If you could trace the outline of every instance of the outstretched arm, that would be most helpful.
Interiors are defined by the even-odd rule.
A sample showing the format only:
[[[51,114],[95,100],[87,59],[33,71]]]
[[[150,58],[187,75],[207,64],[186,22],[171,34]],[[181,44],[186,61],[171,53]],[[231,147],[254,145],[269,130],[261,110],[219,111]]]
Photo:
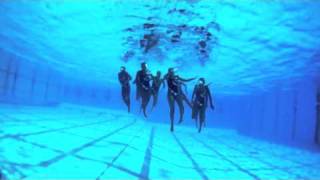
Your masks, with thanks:
[[[191,99],[193,103],[195,99],[195,97],[197,86],[195,86],[192,94],[192,98]]]
[[[196,79],[195,77],[193,78],[186,79],[184,78],[179,77],[179,80],[185,82],[187,82],[192,81]]]

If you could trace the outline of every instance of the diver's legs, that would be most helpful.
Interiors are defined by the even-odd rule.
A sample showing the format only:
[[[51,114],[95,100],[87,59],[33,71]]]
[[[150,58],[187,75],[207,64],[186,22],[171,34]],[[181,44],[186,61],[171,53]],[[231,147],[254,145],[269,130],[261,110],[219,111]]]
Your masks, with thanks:
[[[153,106],[154,108],[157,104],[158,98],[158,92],[154,92],[153,97]]]
[[[143,91],[142,94],[142,109],[145,117],[147,117],[146,111],[147,107],[148,104],[150,99],[151,93],[150,91]]]
[[[168,93],[167,97],[169,105],[170,111],[170,123],[171,123],[170,127],[170,131],[174,131],[174,113],[175,109],[174,104],[175,99],[174,101],[174,96],[172,94]]]
[[[177,103],[179,108],[180,114],[179,124],[182,123],[184,115],[184,108],[183,101],[183,97],[180,96],[176,98]]]
[[[121,95],[122,93],[122,98],[127,107],[129,108],[130,104],[130,100],[129,97],[130,93],[130,89],[128,87],[124,86],[122,86],[122,90]]]
[[[204,126],[205,120],[205,114],[206,108],[205,107],[201,107],[199,112],[200,122],[199,132],[200,134],[203,124]]]
[[[152,92],[153,98],[153,108],[157,105],[159,92],[159,87],[154,87]]]
[[[124,102],[125,102],[125,93],[126,95],[125,91],[125,87],[123,85],[121,88],[121,95]]]
[[[146,108],[147,108],[146,101],[146,97],[142,96],[142,110],[145,118],[146,117],[147,119]]]
[[[203,122],[200,120],[200,122],[198,131],[200,134],[201,131]]]
[[[125,100],[124,100],[127,107],[128,113],[130,113],[130,100],[128,96],[129,95],[126,95]]]
[[[136,100],[138,100],[139,101],[141,97],[141,89],[139,85],[136,85]]]
[[[141,109],[143,113],[146,118],[146,111],[145,113],[146,105],[146,98],[144,94],[142,92],[141,97],[141,107],[140,111],[141,113]]]
[[[130,95],[131,89],[130,91],[130,86],[128,86],[127,91],[127,95],[126,93],[127,101],[128,111],[130,114],[131,103],[130,99]]]
[[[196,120],[195,121],[196,127],[198,127],[198,117],[199,109],[194,103],[192,110],[192,119]]]
[[[130,113],[130,98],[128,101],[127,107],[128,105],[128,113]]]
[[[197,115],[198,111],[196,104],[193,104],[192,109],[192,119],[196,120],[197,119]]]

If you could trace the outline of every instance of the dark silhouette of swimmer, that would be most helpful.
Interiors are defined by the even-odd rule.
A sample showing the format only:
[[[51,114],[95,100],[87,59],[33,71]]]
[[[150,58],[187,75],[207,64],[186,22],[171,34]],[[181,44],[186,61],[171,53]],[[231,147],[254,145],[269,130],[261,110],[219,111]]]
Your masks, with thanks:
[[[171,125],[170,130],[173,131],[174,131],[174,119],[175,103],[175,101],[178,105],[180,113],[180,117],[179,122],[180,124],[183,120],[184,111],[184,107],[183,102],[185,97],[186,98],[182,91],[181,86],[182,83],[184,82],[188,82],[194,80],[195,78],[186,79],[182,78],[175,74],[174,69],[169,67],[168,72],[165,76],[166,81],[167,81],[168,88],[168,92],[167,96],[170,110],[170,117]]]
[[[206,109],[208,105],[208,100],[210,104],[210,106],[214,111],[214,107],[211,94],[208,85],[205,84],[205,80],[204,78],[200,78],[197,85],[195,85],[192,96],[192,102],[193,106],[192,111],[192,117],[196,122],[196,126],[198,123],[198,116],[200,119],[200,123],[198,128],[198,132],[200,133],[205,122]]]
[[[130,82],[132,78],[126,70],[127,69],[123,66],[122,65],[120,72],[118,74],[118,79],[121,85],[122,89],[122,96],[123,100],[127,106],[128,108],[128,112],[130,112]]]
[[[141,96],[141,108],[143,111],[144,116],[147,117],[146,110],[148,104],[151,96],[152,91],[150,83],[151,80],[152,82],[152,76],[148,69],[147,70],[147,65],[144,61],[144,63],[141,63],[141,70],[138,71],[136,75],[135,81],[137,88],[137,98],[139,98],[139,100]]]
[[[158,70],[156,76],[153,76],[152,87],[153,103],[153,109],[157,104],[158,100],[158,96],[161,85],[165,86],[164,79],[161,78],[161,72],[159,71]]]
[[[159,38],[152,30],[150,34],[145,34],[142,40],[140,40],[140,47],[143,48],[143,52],[146,53],[152,48],[158,44]]]
[[[136,84],[136,99],[138,102],[141,98],[141,90],[142,88],[140,83],[137,83],[139,76],[140,75],[138,75],[140,71],[138,71],[136,75],[135,79],[133,83]]]

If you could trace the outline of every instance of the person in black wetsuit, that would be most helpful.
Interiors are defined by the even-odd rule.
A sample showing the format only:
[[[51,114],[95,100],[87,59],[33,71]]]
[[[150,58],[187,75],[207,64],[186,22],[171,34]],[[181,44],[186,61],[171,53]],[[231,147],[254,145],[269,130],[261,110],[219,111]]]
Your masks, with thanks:
[[[153,109],[157,104],[158,100],[158,96],[160,88],[161,85],[165,86],[164,79],[161,78],[161,72],[159,71],[157,71],[157,75],[155,76],[153,76],[152,88],[153,102]]]
[[[171,132],[174,131],[174,116],[175,106],[175,102],[177,102],[179,109],[180,113],[180,117],[179,122],[180,124],[183,120],[184,110],[183,99],[184,101],[184,95],[182,91],[181,90],[181,83],[184,82],[188,82],[194,80],[195,78],[186,79],[182,78],[177,75],[176,76],[173,68],[169,68],[168,72],[165,76],[165,78],[167,82],[168,88],[168,92],[167,96],[170,110],[170,119],[171,125],[170,130]]]
[[[123,100],[127,106],[128,108],[128,112],[130,112],[130,82],[132,78],[131,77],[124,66],[122,66],[120,72],[118,74],[118,79],[121,85],[122,89],[122,96]]]
[[[198,128],[198,132],[200,133],[203,125],[204,125],[205,121],[205,117],[206,109],[208,105],[208,101],[209,101],[211,109],[214,110],[214,107],[211,94],[208,85],[205,84],[205,80],[204,78],[200,78],[197,85],[195,85],[192,96],[192,102],[193,106],[192,111],[192,120],[193,118],[196,122],[196,126],[198,123],[198,116],[200,119],[200,123]]]
[[[135,80],[134,79],[133,83],[136,84],[136,99],[138,102],[141,98],[141,88],[142,90],[141,84],[137,82],[139,78],[140,71],[138,71],[136,75]]]
[[[138,93],[141,98],[141,108],[143,111],[144,116],[147,117],[146,110],[148,104],[152,93],[151,84],[150,86],[150,81],[152,81],[152,76],[148,69],[147,70],[147,65],[145,62],[141,64],[141,70],[138,71],[136,75],[136,77],[134,83],[136,83]]]

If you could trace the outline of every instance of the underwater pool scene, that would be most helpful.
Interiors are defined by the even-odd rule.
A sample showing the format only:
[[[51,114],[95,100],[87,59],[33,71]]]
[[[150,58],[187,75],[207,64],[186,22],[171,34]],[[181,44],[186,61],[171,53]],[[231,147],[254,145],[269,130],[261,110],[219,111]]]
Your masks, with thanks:
[[[314,0],[0,0],[0,180],[105,180],[110,179],[129,180],[133,179],[216,180],[320,180],[320,1]]]

